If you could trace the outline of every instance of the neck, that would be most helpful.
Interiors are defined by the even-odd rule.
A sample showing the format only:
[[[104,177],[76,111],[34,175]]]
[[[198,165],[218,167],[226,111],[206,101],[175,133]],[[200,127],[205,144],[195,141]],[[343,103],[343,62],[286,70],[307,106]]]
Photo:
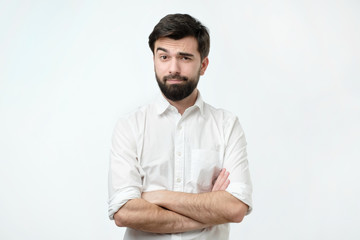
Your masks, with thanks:
[[[194,105],[196,101],[198,94],[198,90],[195,88],[193,92],[187,97],[183,99],[178,101],[174,101],[170,100],[165,97],[169,103],[175,107],[181,115],[185,112],[186,109]]]

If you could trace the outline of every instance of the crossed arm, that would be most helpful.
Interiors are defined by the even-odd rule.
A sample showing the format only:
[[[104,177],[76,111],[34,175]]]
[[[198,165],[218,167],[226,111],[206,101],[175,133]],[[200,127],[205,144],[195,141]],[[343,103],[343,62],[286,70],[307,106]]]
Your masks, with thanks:
[[[182,232],[200,229],[219,224],[231,222],[241,222],[247,211],[248,206],[225,191],[230,182],[228,178],[229,174],[224,168],[217,179],[213,187],[212,192],[198,194],[194,194],[179,192],[168,191],[164,190],[143,193],[141,199],[131,199],[114,214],[115,223],[119,226],[124,227],[128,227],[143,231],[157,233],[173,233]]]

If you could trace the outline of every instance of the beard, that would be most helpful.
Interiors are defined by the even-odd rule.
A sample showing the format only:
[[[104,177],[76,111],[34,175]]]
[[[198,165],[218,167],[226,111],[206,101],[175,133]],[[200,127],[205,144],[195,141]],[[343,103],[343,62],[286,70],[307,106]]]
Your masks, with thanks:
[[[179,101],[189,96],[194,90],[196,88],[199,81],[200,75],[200,70],[194,78],[188,78],[184,76],[182,76],[178,74],[174,75],[170,75],[164,76],[162,80],[161,81],[155,71],[155,73],[156,79],[160,89],[167,99],[174,101]],[[184,81],[183,83],[177,84],[168,84],[166,83],[168,79],[175,79]]]

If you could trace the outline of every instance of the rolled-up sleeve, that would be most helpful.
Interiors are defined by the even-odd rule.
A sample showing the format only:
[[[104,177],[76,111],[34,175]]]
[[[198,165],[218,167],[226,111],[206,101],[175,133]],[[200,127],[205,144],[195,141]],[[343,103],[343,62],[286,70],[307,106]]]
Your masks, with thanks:
[[[141,198],[143,172],[138,161],[136,137],[136,130],[129,119],[125,118],[119,120],[114,130],[112,141],[112,146],[110,156],[110,162],[108,180],[109,199],[108,204],[109,204],[108,213],[110,219],[113,220],[113,216],[127,201],[132,199]]]
[[[234,117],[227,120],[225,126],[225,136],[226,146],[224,156],[224,166],[230,173],[229,177],[230,183],[226,191],[249,206],[247,214],[251,212],[253,207],[252,200],[252,186],[249,169],[249,165],[247,157],[247,153],[246,148],[247,144],[243,130],[237,118]]]

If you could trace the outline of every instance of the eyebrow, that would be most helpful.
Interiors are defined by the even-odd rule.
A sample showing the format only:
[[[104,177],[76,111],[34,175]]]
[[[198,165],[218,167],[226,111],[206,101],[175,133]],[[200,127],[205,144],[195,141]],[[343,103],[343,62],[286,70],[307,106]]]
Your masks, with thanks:
[[[177,54],[181,56],[194,57],[194,55],[189,53],[181,52],[180,52]]]
[[[159,47],[155,50],[157,51],[155,52],[160,51],[168,52],[168,50],[164,48],[160,47]]]
[[[182,52],[178,52],[177,55],[181,56],[194,57],[194,55],[190,53]],[[159,46],[156,50],[156,52],[159,51],[163,51],[167,53],[168,53],[168,50],[164,48],[160,47]]]

